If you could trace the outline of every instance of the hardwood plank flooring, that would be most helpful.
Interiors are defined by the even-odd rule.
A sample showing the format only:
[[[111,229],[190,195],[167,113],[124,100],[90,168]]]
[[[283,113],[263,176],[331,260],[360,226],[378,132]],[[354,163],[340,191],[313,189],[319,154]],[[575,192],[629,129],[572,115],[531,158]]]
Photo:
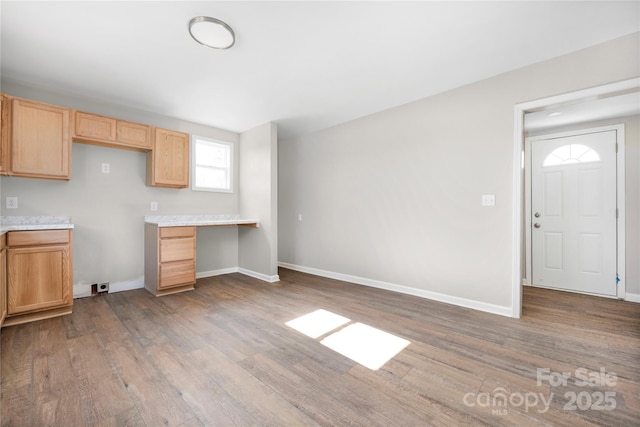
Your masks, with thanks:
[[[1,425],[6,426],[259,426],[339,426],[578,425],[640,426],[640,304],[534,288],[524,288],[523,318],[512,319],[409,296],[281,269],[281,282],[272,285],[236,273],[199,280],[194,291],[156,298],[144,289],[76,300],[72,315],[4,328],[1,332]],[[313,339],[284,324],[320,308],[350,319],[406,339],[411,343],[378,370],[371,370],[321,344],[322,339],[346,325]],[[546,369],[547,377],[539,378],[538,369]]]

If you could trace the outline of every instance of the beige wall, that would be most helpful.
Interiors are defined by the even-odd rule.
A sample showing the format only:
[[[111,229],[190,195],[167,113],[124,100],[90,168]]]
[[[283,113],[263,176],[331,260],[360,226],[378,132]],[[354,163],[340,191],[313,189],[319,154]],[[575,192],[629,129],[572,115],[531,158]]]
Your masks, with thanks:
[[[141,282],[144,274],[143,243],[143,215],[239,213],[238,192],[232,193],[195,192],[188,189],[175,189],[147,187],[145,182],[146,154],[138,152],[74,143],[72,150],[72,174],[70,182],[25,178],[5,177],[1,179],[2,197],[1,215],[69,215],[75,225],[73,250],[74,258],[74,283],[119,282]],[[127,108],[122,106],[106,105],[77,97],[3,81],[1,91],[12,95],[124,119],[177,130],[231,142],[237,144],[238,134]],[[238,232],[236,227],[198,228],[197,272],[207,272],[238,266]],[[5,196],[18,196],[20,208],[13,210],[3,209]],[[101,165],[104,161],[111,164],[111,174],[101,174]],[[156,213],[149,210],[151,201],[159,202],[159,209]]]
[[[239,143],[241,163],[239,175],[239,203],[241,215],[246,218],[260,218],[260,227],[256,229],[240,227],[239,232],[239,267],[257,274],[262,280],[273,281],[278,281],[277,263],[278,259],[278,223],[277,219],[278,209],[277,201],[278,193],[277,166],[277,126],[273,123],[268,123],[241,134]]]
[[[485,309],[507,313],[512,305],[512,229],[513,117],[516,104],[640,76],[640,33],[631,35],[376,114],[293,140],[280,141],[279,150],[279,260],[284,263],[393,284],[406,289],[454,298],[464,305],[486,304]],[[496,194],[496,207],[482,207],[480,202],[482,194]]]

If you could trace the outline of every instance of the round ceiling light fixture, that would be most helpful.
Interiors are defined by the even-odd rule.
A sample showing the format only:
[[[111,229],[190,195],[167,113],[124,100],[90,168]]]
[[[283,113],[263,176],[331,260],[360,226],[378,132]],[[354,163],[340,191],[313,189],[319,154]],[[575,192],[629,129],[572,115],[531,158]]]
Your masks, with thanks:
[[[234,32],[230,26],[224,22],[212,17],[202,16],[198,16],[190,19],[188,26],[189,32],[192,38],[199,43],[208,47],[216,49],[227,49],[233,46],[235,42],[235,36]]]

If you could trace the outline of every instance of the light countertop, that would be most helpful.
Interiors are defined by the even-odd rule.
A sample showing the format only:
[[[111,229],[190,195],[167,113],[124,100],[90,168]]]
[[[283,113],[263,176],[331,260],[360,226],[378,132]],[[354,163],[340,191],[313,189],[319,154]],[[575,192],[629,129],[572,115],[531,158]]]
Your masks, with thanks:
[[[52,216],[2,216],[0,219],[0,234],[3,234],[9,231],[23,231],[38,230],[61,229],[73,229],[74,227],[70,217]]]
[[[158,225],[160,227],[185,226],[205,226],[228,225],[254,225],[259,228],[259,219],[241,218],[239,214],[218,214],[216,215],[167,215],[145,216],[145,222]]]

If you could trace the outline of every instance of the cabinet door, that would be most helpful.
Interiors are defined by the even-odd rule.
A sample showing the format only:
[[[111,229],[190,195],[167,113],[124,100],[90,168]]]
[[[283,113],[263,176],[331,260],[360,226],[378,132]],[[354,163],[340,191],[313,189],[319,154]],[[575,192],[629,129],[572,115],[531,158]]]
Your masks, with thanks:
[[[11,107],[12,126],[11,131],[11,149],[10,174],[17,176],[57,179],[70,179],[70,166],[71,144],[69,124],[70,120],[70,110],[63,108],[20,99],[13,99]]]
[[[106,141],[115,141],[116,137],[116,120],[111,118],[80,112],[76,112],[75,119],[75,136]]]
[[[0,175],[6,175],[8,172],[9,146],[9,101],[7,97],[0,94]]]
[[[2,249],[0,252],[0,326],[1,326],[6,316],[7,312],[7,302],[6,269],[6,250]]]
[[[72,305],[73,301],[70,270],[71,266],[70,257],[70,248],[68,244],[37,247],[15,248],[7,248],[7,306],[9,315],[52,308]]]
[[[147,178],[147,184],[151,186],[182,188],[188,187],[189,179],[189,135],[183,133],[162,129],[156,128],[154,132],[154,138],[152,150],[148,155],[147,165],[148,169]]]
[[[147,149],[151,149],[151,129],[149,126],[140,124],[117,120],[117,141],[123,144]]]

